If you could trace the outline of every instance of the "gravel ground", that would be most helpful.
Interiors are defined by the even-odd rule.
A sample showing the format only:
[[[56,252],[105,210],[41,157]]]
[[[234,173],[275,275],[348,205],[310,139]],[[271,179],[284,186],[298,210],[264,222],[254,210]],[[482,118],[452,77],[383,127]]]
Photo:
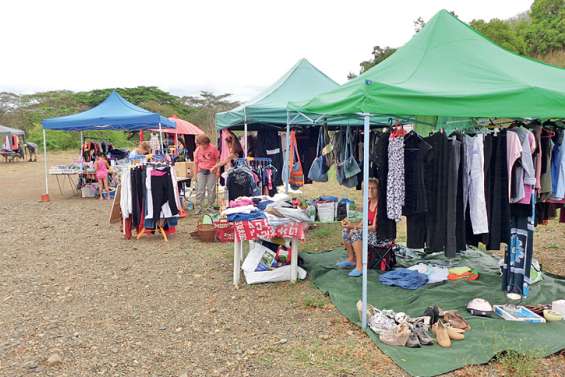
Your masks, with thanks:
[[[126,241],[121,237],[119,226],[106,223],[111,202],[63,197],[57,193],[56,181],[50,177],[52,202],[38,203],[42,188],[42,163],[0,163],[0,195],[4,224],[0,233],[0,376],[335,376],[405,376],[403,372],[358,330],[338,313],[331,303],[306,281],[293,286],[286,284],[232,287],[232,253],[230,245],[204,244],[191,240],[188,234],[195,226],[194,220],[189,218],[180,223],[177,234],[167,243],[158,238]],[[565,268],[554,262],[565,245],[563,225],[552,224],[544,233],[551,237],[550,243],[541,241],[540,257],[551,262],[551,272],[565,273]],[[500,364],[492,363],[486,366],[466,368],[451,375],[456,376],[504,375]],[[565,375],[565,357],[557,355],[543,361],[540,368],[548,375]],[[62,163],[70,159],[69,154],[52,154],[49,164]]]

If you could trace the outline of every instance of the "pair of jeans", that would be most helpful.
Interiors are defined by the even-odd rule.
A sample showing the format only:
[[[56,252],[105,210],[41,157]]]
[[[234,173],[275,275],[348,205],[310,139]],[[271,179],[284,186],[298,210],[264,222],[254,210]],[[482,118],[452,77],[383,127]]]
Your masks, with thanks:
[[[210,172],[209,171],[207,175],[205,172],[198,172],[197,175],[196,205],[205,208],[208,206],[213,206],[216,200],[216,175]],[[207,206],[204,205],[204,201],[207,197]]]

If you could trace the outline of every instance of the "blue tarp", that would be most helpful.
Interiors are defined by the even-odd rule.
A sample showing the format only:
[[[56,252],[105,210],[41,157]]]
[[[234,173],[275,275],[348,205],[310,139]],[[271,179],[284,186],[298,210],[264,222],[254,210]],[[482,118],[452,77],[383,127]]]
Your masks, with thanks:
[[[132,104],[119,95],[115,90],[101,103],[93,108],[83,112],[66,116],[46,119],[42,121],[44,129],[74,131],[97,130],[113,130],[117,129],[126,130],[136,130],[158,128],[159,124],[164,128],[176,128],[175,122],[167,118],[162,116],[158,113],[154,113]]]

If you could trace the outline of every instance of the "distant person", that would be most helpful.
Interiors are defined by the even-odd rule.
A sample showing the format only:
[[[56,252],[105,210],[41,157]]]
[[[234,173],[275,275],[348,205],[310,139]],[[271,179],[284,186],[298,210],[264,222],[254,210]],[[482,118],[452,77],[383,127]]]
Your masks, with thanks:
[[[103,198],[103,187],[106,191],[107,195],[107,199],[110,200],[110,192],[108,182],[108,174],[110,167],[108,161],[102,152],[97,152],[96,157],[97,155],[94,165],[96,173],[96,178],[98,182],[99,186],[99,190],[100,200],[104,199]]]
[[[29,162],[37,162],[37,155],[38,145],[34,143],[30,142],[25,142],[24,144],[26,149],[29,156]]]
[[[147,155],[151,153],[151,150],[150,146],[148,142],[144,141],[139,144],[134,150],[130,152],[128,158],[131,160],[138,160],[145,161]]]
[[[197,184],[196,201],[199,208],[196,213],[199,213],[208,206],[214,206],[216,199],[216,188],[217,176],[213,169],[216,167],[220,157],[220,153],[216,147],[210,143],[210,139],[206,134],[197,135],[196,141],[197,147],[194,153],[194,158],[196,178]],[[207,198],[207,206],[203,203]]]
[[[239,158],[243,158],[244,156],[242,147],[237,137],[231,132],[225,139],[228,149],[228,155],[223,160],[218,162],[211,170],[217,173],[222,166],[226,169],[232,167],[235,160]]]

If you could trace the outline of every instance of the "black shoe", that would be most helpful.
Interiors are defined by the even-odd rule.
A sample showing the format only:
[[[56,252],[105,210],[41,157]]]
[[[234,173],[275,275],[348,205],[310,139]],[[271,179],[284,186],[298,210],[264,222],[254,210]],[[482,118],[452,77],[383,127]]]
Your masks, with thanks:
[[[419,339],[419,337],[412,331],[410,334],[406,343],[405,346],[411,348],[420,348],[421,346]]]
[[[438,321],[440,317],[439,313],[439,309],[437,305],[432,306],[434,307],[429,307],[425,310],[423,315],[426,316],[430,317],[430,326],[437,322]]]

